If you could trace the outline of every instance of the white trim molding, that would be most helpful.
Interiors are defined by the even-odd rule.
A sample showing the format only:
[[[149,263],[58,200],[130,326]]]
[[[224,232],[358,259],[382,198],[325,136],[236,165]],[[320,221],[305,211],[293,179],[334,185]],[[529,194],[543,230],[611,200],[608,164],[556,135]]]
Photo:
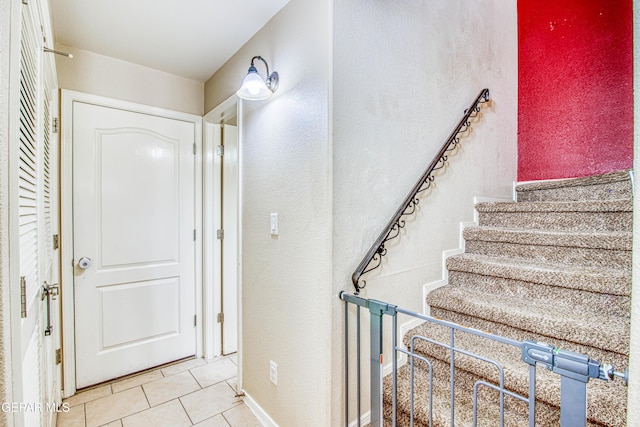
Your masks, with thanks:
[[[243,390],[243,401],[247,406],[253,413],[263,426],[268,427],[278,427],[278,425],[250,395]]]

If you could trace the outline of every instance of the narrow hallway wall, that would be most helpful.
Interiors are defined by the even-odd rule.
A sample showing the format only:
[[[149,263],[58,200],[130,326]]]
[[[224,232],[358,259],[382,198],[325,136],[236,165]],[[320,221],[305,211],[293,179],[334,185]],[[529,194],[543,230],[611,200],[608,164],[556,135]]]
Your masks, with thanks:
[[[242,113],[239,118],[242,194],[242,347],[243,388],[249,397],[261,407],[265,414],[282,427],[296,426],[325,427],[330,425],[331,374],[330,370],[331,326],[331,150],[329,128],[330,3],[324,0],[292,0],[205,84],[206,106],[208,110],[235,93],[247,72],[251,58],[256,55],[264,56],[271,70],[280,74],[280,87],[270,99],[254,102],[242,101]],[[279,236],[270,236],[270,213],[279,214]],[[278,378],[277,385],[269,381],[270,361],[277,363]],[[255,62],[260,74],[265,75],[264,63]]]

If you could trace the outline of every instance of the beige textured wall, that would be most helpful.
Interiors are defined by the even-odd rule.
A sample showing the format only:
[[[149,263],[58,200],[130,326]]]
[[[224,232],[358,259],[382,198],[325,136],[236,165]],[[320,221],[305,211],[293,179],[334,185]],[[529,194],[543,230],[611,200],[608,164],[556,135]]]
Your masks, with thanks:
[[[59,83],[60,88],[73,90],[167,109],[186,113],[204,115],[204,84],[200,82],[173,75],[135,64],[60,44],[56,44],[56,49],[73,54],[75,58],[56,57],[56,64]]]
[[[334,188],[333,290],[335,296],[342,290],[353,292],[350,276],[382,228],[393,214],[476,95],[486,86],[491,90],[491,103],[467,138],[462,139],[459,153],[450,156],[446,172],[436,179],[434,189],[420,201],[417,214],[407,220],[406,228],[399,239],[387,245],[388,253],[381,268],[368,275],[366,288],[361,296],[390,302],[415,311],[422,311],[424,284],[440,279],[442,274],[442,251],[459,247],[459,222],[473,220],[473,196],[512,197],[512,182],[516,179],[517,131],[517,19],[516,2],[504,0],[452,0],[373,2],[369,0],[341,0],[334,2],[333,148]],[[333,404],[332,425],[337,425],[344,417],[341,407],[343,364],[343,306],[335,297],[333,301],[333,350],[332,388]]]
[[[328,118],[330,59],[330,3],[326,0],[293,0],[205,84],[206,111],[211,109],[236,91],[246,73],[252,56],[261,54],[268,62],[270,67],[280,73],[280,88],[269,100],[257,102],[243,102],[241,150],[243,211],[242,298],[243,385],[246,392],[281,426],[330,426],[330,341],[331,273],[331,151]],[[270,236],[269,213],[279,213],[280,234],[276,237]],[[269,381],[269,360],[278,363],[278,386]],[[261,63],[256,66],[264,73]]]
[[[640,186],[635,185],[634,190],[633,253],[632,294],[631,317],[631,333],[629,374],[630,374],[627,411],[627,426],[632,427],[640,426],[640,385],[640,296],[640,248]],[[640,167],[640,116],[638,112],[640,108],[640,35],[638,31],[634,31],[634,172],[637,180]],[[640,28],[640,12],[638,8],[640,4],[639,0],[634,0],[634,29]]]

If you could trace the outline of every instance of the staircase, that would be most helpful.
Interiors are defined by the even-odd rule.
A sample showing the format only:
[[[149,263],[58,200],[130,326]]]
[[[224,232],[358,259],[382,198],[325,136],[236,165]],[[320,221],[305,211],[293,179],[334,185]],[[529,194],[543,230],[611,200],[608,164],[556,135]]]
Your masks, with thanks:
[[[624,370],[628,361],[632,233],[632,190],[628,172],[624,171],[593,177],[517,185],[517,202],[478,203],[479,226],[464,230],[465,253],[447,259],[448,285],[431,292],[427,298],[432,316],[517,340],[537,340],[563,349],[586,354],[599,361],[613,364],[619,370]],[[416,341],[414,351],[433,362],[433,410],[429,409],[428,370],[424,362],[416,361],[414,426],[428,426],[431,414],[434,426],[450,426],[449,351],[423,341]],[[456,346],[498,360],[505,369],[505,388],[528,397],[528,365],[522,361],[519,349],[488,341],[468,334],[456,333]],[[626,424],[626,386],[619,380],[608,382],[595,379],[588,383],[588,425],[621,426]],[[498,370],[492,365],[458,354],[455,359],[456,368],[455,425],[472,424],[473,385],[479,378],[498,383]],[[540,426],[559,426],[560,377],[542,368],[537,368],[536,424]],[[498,393],[483,387],[479,395],[478,426],[499,426]],[[410,426],[409,364],[399,369],[398,398],[398,425]],[[512,397],[505,397],[505,426],[527,426],[527,404]],[[408,347],[412,336],[421,335],[447,343],[450,332],[438,326],[426,323],[409,331],[403,339]],[[391,380],[384,378],[384,413],[387,420],[391,417]]]

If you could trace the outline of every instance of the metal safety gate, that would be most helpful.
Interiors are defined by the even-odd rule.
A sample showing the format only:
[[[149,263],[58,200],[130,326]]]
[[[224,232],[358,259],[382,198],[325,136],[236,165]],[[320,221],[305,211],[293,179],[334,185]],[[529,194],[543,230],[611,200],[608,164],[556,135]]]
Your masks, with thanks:
[[[537,341],[519,341],[470,328],[403,309],[391,304],[341,292],[340,299],[344,301],[345,347],[345,426],[360,426],[362,417],[361,398],[361,308],[368,310],[370,329],[369,333],[370,347],[369,367],[370,383],[370,411],[369,422],[372,427],[387,425],[397,426],[398,384],[398,355],[405,355],[411,371],[410,383],[410,426],[414,425],[415,386],[414,381],[414,363],[419,360],[429,365],[429,426],[433,426],[433,374],[432,361],[414,351],[414,342],[420,340],[449,351],[450,413],[449,425],[455,426],[455,355],[460,354],[492,365],[499,373],[499,380],[495,383],[479,379],[475,382],[473,394],[473,427],[478,423],[478,392],[481,386],[497,391],[499,395],[499,425],[504,427],[505,395],[526,403],[528,407],[528,426],[534,427],[536,422],[536,366],[540,365],[560,376],[560,426],[565,427],[576,427],[587,426],[587,384],[590,379],[611,380],[616,376],[626,381],[628,373],[614,372],[614,367],[591,359],[586,355],[564,350]],[[499,361],[464,349],[456,345],[456,331],[487,340],[487,347],[494,343],[499,343],[519,349],[523,362],[529,364],[528,392],[527,396],[505,389],[505,371]],[[448,341],[442,342],[426,336],[413,336],[408,349],[398,345],[398,317],[400,313],[450,330]],[[391,352],[392,398],[390,419],[383,420],[383,316],[391,317]],[[356,326],[356,421],[350,423],[349,320],[351,307],[355,306]],[[427,424],[427,420],[422,420],[420,424]]]

